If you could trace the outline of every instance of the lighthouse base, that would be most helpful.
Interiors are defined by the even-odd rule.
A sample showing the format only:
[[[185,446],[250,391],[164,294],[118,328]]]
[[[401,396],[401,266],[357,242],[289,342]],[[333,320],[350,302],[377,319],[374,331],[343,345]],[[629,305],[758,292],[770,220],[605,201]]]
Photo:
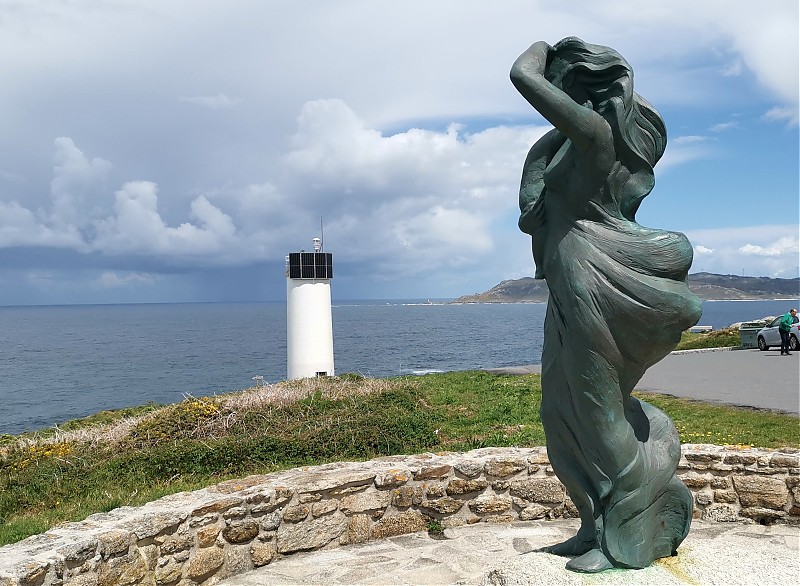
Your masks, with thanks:
[[[289,278],[287,282],[287,379],[295,379],[334,375],[333,339],[331,305],[330,280],[303,280]]]

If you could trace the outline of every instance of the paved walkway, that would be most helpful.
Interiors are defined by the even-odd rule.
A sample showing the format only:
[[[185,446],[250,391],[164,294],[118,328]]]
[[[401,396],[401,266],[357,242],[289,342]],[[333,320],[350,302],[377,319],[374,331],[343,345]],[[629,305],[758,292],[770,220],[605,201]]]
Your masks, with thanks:
[[[778,350],[762,352],[758,350],[727,350],[723,351],[699,351],[671,354],[649,369],[636,387],[637,390],[666,393],[670,395],[712,402],[774,410],[800,415],[800,352],[787,356],[781,356]],[[541,365],[486,369],[492,372],[512,374],[541,373]]]
[[[765,527],[757,524],[694,522],[689,535],[679,549],[676,557],[666,558],[643,570],[615,570],[593,575],[577,574],[563,569],[567,559],[533,550],[569,537],[578,530],[577,519],[560,519],[498,525],[485,523],[445,530],[444,539],[433,539],[425,533],[410,534],[364,544],[314,552],[296,554],[277,560],[262,568],[221,582],[225,586],[251,586],[308,584],[437,585],[451,584],[500,585],[650,585],[784,585],[800,583],[800,528],[783,525]]]
[[[778,349],[764,352],[755,349],[712,352],[700,352],[681,354],[671,354],[648,370],[636,388],[640,390],[664,392],[671,395],[715,402],[789,412],[796,415],[800,414],[800,352],[787,356],[781,356]]]

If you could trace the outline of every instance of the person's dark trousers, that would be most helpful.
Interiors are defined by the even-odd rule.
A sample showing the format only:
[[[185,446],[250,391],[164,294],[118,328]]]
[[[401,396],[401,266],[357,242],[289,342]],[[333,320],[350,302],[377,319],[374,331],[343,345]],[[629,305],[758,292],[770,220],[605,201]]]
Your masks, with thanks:
[[[779,331],[781,338],[781,354],[789,354],[789,342],[790,336],[788,331],[780,330]]]

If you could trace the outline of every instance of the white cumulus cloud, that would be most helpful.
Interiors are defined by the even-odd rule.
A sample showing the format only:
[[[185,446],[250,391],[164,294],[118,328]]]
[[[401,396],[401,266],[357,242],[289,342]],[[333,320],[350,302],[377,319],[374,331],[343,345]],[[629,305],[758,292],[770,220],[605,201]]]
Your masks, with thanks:
[[[799,276],[800,239],[798,235],[799,227],[795,225],[762,225],[756,226],[688,231],[686,235],[694,243],[695,257],[692,270],[728,274],[767,275],[775,277],[790,278]],[[713,254],[701,252],[704,250],[713,250]]]
[[[800,111],[797,106],[790,106],[782,107],[776,106],[766,112],[763,117],[766,120],[772,122],[776,121],[785,122],[790,126],[797,127],[800,120]]]
[[[699,135],[687,135],[683,136],[679,136],[670,140],[674,144],[678,144],[682,145],[687,144],[692,144],[704,142],[709,141],[708,137]]]
[[[797,255],[800,250],[798,243],[798,239],[786,236],[779,239],[767,246],[754,245],[749,243],[739,248],[740,252],[746,255],[769,256],[773,257],[777,256],[794,254]]]
[[[85,224],[87,220],[100,214],[103,206],[102,200],[112,166],[111,163],[101,158],[88,158],[74,143],[70,137],[60,137],[55,140],[55,147],[53,177],[51,184],[52,209],[50,219],[54,225],[67,229]]]
[[[87,157],[68,137],[57,140],[51,208],[33,211],[15,202],[3,204],[5,222],[0,223],[0,246],[50,246],[117,257],[132,256],[171,266],[216,266],[239,265],[255,261],[282,259],[286,252],[305,246],[318,231],[320,215],[324,217],[327,241],[337,243],[337,252],[362,262],[376,262],[386,274],[401,276],[429,273],[439,267],[477,264],[497,251],[493,223],[516,212],[516,193],[522,162],[529,147],[548,128],[533,126],[513,127],[497,126],[472,134],[456,123],[441,131],[414,129],[388,135],[370,126],[341,100],[319,100],[306,103],[300,113],[281,174],[259,184],[227,187],[195,196],[178,216],[169,222],[160,206],[162,195],[155,181],[129,180],[113,193],[98,191],[107,181],[111,164],[103,159]],[[100,278],[108,286],[119,282],[113,271]]]
[[[738,127],[739,123],[735,121],[730,121],[728,122],[720,123],[716,124],[708,129],[712,132],[724,132]]]
[[[155,183],[147,181],[134,181],[125,184],[115,195],[114,213],[97,223],[97,236],[92,243],[92,249],[105,253],[149,255],[177,262],[185,260],[195,263],[198,259],[213,265],[217,264],[231,252],[230,247],[235,250],[238,246],[235,236],[236,229],[229,217],[201,195],[191,202],[191,216],[198,223],[184,222],[177,226],[168,226],[158,212],[158,188]]]
[[[514,210],[521,164],[530,145],[547,130],[543,127],[497,127],[471,134],[454,124],[440,132],[416,129],[387,136],[370,127],[341,100],[320,100],[305,104],[298,121],[298,130],[292,140],[293,149],[285,158],[309,208],[324,211],[331,233],[339,234],[345,254],[361,259],[372,258],[405,272],[429,271],[436,266],[464,262],[472,256],[474,262],[493,249],[492,221]]]
[[[74,228],[60,229],[49,226],[39,218],[30,210],[13,201],[7,203],[0,201],[0,248],[5,248],[25,246],[40,246],[60,248],[64,247],[83,248],[83,243],[80,235]]]

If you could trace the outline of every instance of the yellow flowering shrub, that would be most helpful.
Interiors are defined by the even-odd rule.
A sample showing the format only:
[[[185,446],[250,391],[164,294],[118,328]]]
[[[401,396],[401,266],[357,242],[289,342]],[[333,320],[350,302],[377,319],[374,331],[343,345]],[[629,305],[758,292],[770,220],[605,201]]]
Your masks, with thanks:
[[[14,471],[21,471],[48,459],[63,459],[72,454],[74,450],[73,446],[66,442],[59,442],[57,443],[49,443],[35,444],[17,449],[7,455],[2,467],[7,467]]]
[[[129,435],[129,441],[136,445],[152,445],[175,440],[203,436],[203,432],[208,424],[223,414],[223,409],[217,399],[210,397],[195,398],[191,397],[180,403],[168,406],[153,413],[151,417],[146,417],[139,422]]]

